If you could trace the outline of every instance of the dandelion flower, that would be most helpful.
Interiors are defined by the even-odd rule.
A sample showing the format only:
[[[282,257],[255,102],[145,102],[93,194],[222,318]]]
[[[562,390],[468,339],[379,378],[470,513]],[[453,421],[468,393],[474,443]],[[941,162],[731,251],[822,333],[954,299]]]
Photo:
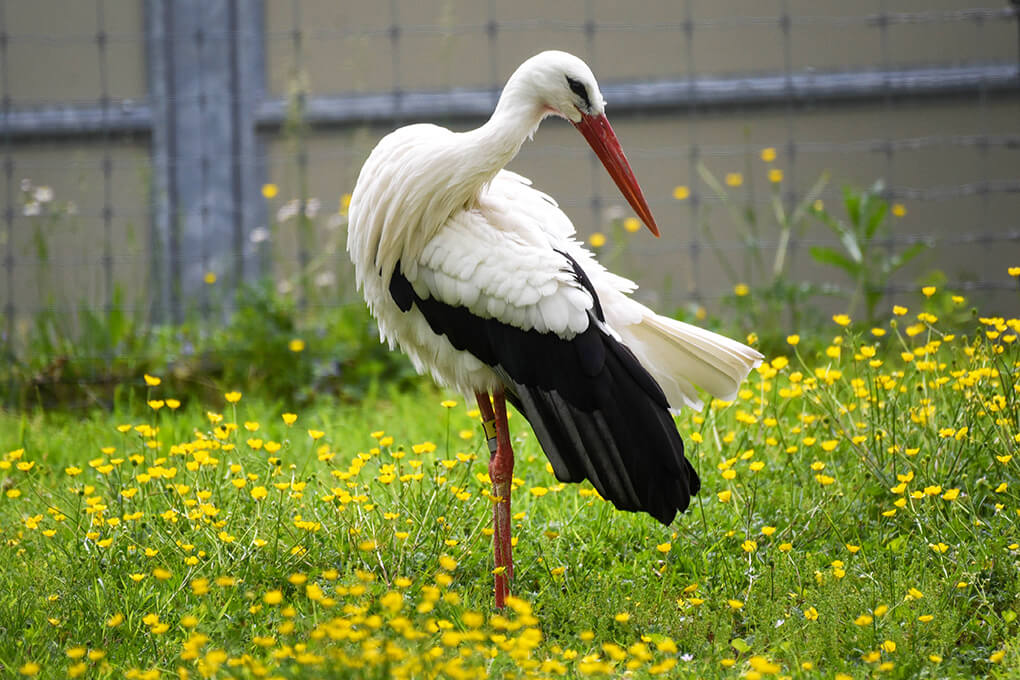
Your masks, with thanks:
[[[605,235],[600,232],[594,232],[589,238],[589,244],[594,248],[600,248],[605,245],[606,241]]]
[[[767,163],[770,163],[776,160],[777,156],[777,150],[773,147],[767,147],[762,149],[760,153],[761,160]]]
[[[630,233],[634,233],[640,230],[641,224],[639,220],[635,217],[631,216],[624,220],[623,225],[625,230]]]
[[[677,185],[673,190],[672,195],[674,199],[678,201],[682,201],[688,199],[690,195],[690,191],[688,187],[684,185]]]

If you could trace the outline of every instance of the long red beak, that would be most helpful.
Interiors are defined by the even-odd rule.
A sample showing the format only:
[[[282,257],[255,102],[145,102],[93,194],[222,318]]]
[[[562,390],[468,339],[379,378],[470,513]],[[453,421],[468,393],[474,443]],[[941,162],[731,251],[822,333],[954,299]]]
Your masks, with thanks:
[[[638,216],[655,236],[659,237],[660,233],[640,187],[626,158],[619,142],[605,114],[595,116],[583,114],[581,120],[573,124],[580,131],[601,161],[611,177]]]

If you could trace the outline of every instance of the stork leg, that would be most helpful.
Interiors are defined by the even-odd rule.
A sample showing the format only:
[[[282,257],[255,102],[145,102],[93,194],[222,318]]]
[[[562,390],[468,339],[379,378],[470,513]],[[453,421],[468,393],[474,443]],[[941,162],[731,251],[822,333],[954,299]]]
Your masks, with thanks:
[[[491,404],[487,393],[475,393],[491,454],[489,470],[493,488],[492,495],[498,499],[494,502],[493,517],[493,535],[495,559],[495,602],[497,608],[503,608],[508,591],[508,581],[513,575],[511,535],[511,504],[510,499],[514,462],[508,427],[505,397],[502,389],[496,389]]]

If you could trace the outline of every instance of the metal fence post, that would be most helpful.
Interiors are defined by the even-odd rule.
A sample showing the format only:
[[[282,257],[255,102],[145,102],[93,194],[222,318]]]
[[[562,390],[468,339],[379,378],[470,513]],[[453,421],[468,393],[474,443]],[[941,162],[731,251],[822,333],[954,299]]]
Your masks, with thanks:
[[[152,278],[155,319],[180,323],[189,313],[210,311],[204,277],[211,273],[230,287],[255,276],[256,262],[246,244],[262,216],[262,202],[258,197],[259,142],[256,137],[254,111],[264,89],[263,8],[261,0],[146,0],[146,36],[150,99],[152,103],[153,212],[152,219]]]

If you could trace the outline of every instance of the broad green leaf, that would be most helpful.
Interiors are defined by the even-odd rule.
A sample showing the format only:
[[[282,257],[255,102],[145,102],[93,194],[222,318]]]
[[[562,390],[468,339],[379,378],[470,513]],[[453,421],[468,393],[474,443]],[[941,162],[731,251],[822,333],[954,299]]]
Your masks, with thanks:
[[[855,277],[860,269],[860,264],[850,260],[836,250],[827,247],[819,246],[810,247],[810,253],[813,258],[820,263],[835,266],[847,272],[851,277]]]

